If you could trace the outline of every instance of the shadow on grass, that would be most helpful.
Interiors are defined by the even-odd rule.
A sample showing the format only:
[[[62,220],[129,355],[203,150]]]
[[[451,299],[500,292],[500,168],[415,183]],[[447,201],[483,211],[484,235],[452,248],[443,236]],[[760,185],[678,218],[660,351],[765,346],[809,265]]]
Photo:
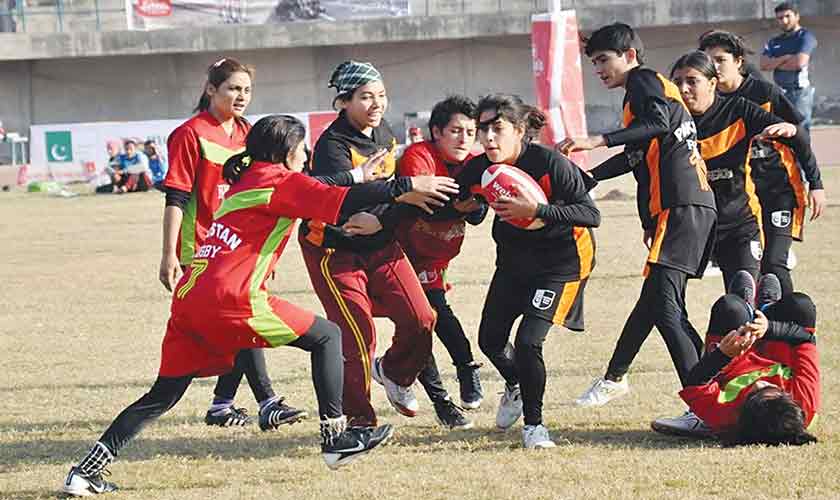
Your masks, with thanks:
[[[211,458],[220,460],[261,459],[282,456],[291,458],[307,456],[320,452],[317,431],[314,427],[312,433],[304,436],[275,433],[246,432],[234,434],[226,434],[211,438],[183,438],[145,439],[141,437],[129,444],[119,456],[119,462],[130,462],[151,460],[160,455],[196,459],[204,459]],[[79,460],[95,441],[96,435],[90,440],[30,440],[4,444],[0,457],[0,472],[7,472],[11,469],[29,465],[49,465],[72,464]]]
[[[715,440],[701,440],[663,435],[652,431],[635,429],[579,429],[559,428],[549,424],[549,430],[558,447],[571,446],[580,446],[599,447],[611,449],[699,449],[719,446]],[[394,442],[399,446],[416,447],[418,452],[444,444],[463,443],[463,447],[471,451],[502,451],[506,449],[522,449],[521,426],[517,425],[506,432],[492,428],[476,428],[442,434],[439,427],[431,427],[409,436],[395,435]]]

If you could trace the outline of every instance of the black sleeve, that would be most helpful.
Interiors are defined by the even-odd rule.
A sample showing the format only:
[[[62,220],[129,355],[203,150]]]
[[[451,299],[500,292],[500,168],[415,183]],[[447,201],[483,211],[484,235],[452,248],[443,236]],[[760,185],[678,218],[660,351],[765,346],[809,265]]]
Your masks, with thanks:
[[[349,146],[343,142],[331,137],[322,137],[317,143],[314,149],[313,154],[312,169],[309,173],[314,176],[327,176],[345,170],[352,170],[351,154],[349,150]]]
[[[797,134],[790,138],[780,138],[772,139],[792,148],[797,160],[802,168],[810,185],[810,189],[823,189],[820,172],[817,166],[815,157],[811,148],[809,135],[801,125],[794,124],[797,130]],[[744,99],[740,98],[744,109],[743,115],[747,130],[748,138],[760,134],[768,125],[784,122],[781,118],[766,111],[757,105]]]
[[[344,170],[328,175],[319,175],[313,176],[313,178],[325,184],[337,186],[354,186],[354,180],[353,176],[349,170]]]
[[[731,360],[731,359],[718,349],[714,349],[713,351],[706,353],[694,367],[690,371],[686,379],[686,386],[697,386],[704,385],[712,380]]]
[[[461,171],[455,178],[460,188],[460,192],[458,198],[462,200],[473,196],[471,189],[476,186],[480,185],[482,174],[489,164],[483,155],[469,161]]]
[[[816,337],[807,331],[800,325],[791,322],[769,321],[769,327],[762,339],[767,340],[772,340],[783,341],[795,346],[805,343],[816,343]]]
[[[165,206],[175,206],[179,208],[183,211],[189,201],[191,197],[191,193],[170,187],[166,187],[166,191]]]
[[[646,70],[639,70],[629,74],[626,88],[629,106],[634,118],[627,127],[604,135],[607,146],[611,147],[618,145],[643,142],[660,135],[668,133],[670,128],[670,114],[669,107],[662,84],[654,72]]]
[[[479,199],[480,208],[470,213],[465,216],[465,221],[471,225],[476,226],[481,224],[484,220],[489,210],[489,206],[483,199]]]
[[[624,151],[611,157],[589,171],[593,178],[598,181],[610,179],[631,172],[633,168],[628,156]]]
[[[555,154],[550,163],[550,178],[554,200],[550,200],[550,204],[540,204],[537,209],[537,217],[541,218],[547,225],[557,224],[567,226],[596,227],[600,225],[600,213],[589,195],[589,191],[598,183],[586,174],[574,163],[562,156]]]
[[[411,178],[407,177],[400,177],[387,181],[380,181],[358,184],[351,186],[341,206],[340,213],[340,218],[351,215],[368,207],[391,203],[398,197],[407,192],[411,191],[412,185]]]

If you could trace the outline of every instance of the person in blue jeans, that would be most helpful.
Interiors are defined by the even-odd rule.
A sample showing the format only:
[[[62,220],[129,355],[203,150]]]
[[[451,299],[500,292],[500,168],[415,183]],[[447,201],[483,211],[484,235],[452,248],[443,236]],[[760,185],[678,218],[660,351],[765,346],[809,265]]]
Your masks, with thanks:
[[[760,68],[764,71],[773,71],[773,79],[804,118],[803,127],[810,131],[815,90],[809,79],[809,64],[811,54],[818,44],[816,37],[808,30],[800,26],[800,15],[797,7],[792,1],[779,3],[774,9],[776,18],[783,32],[768,41],[760,58]]]

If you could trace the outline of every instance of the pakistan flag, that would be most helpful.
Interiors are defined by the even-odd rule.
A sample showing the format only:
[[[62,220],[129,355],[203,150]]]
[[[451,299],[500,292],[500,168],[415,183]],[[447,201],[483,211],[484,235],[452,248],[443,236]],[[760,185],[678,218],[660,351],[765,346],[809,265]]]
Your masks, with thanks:
[[[54,131],[45,133],[47,160],[49,162],[73,162],[72,147],[72,137],[70,131]]]

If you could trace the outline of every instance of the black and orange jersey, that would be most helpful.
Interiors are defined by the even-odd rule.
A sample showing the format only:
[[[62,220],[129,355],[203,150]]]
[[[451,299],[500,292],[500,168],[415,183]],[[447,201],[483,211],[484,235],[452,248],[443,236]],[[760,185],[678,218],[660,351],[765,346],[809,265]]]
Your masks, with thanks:
[[[790,205],[799,215],[795,219],[804,219],[804,210],[806,203],[806,187],[799,168],[793,160],[793,156],[773,141],[753,141],[751,149],[751,168],[757,194],[761,200],[773,200],[773,204]],[[721,95],[730,96],[741,96],[787,122],[798,125],[803,121],[803,117],[776,85],[767,81],[748,76],[734,92]],[[811,189],[822,189],[822,184],[816,163],[801,166]]]
[[[761,210],[755,190],[749,162],[750,144],[753,138],[771,124],[784,122],[780,118],[765,111],[757,105],[741,97],[728,97],[716,96],[715,101],[704,114],[694,116],[700,152],[707,165],[709,182],[713,189],[718,211],[718,230],[725,230],[753,220],[761,224]],[[815,165],[815,161],[805,133],[798,129],[797,135],[790,139],[778,139],[774,142],[783,156],[795,163],[794,156],[803,165]]]
[[[603,135],[608,146],[625,145],[625,151],[592,171],[594,178],[601,180],[632,171],[638,183],[637,198],[639,213],[644,228],[649,229],[653,227],[655,219],[662,210],[681,205],[696,205],[715,208],[714,197],[707,182],[705,167],[696,150],[696,134],[695,125],[675,85],[659,73],[644,67],[636,67],[628,73],[626,79],[623,115],[624,129]]]
[[[338,172],[351,170],[365,162],[369,156],[382,149],[388,150],[382,166],[388,179],[394,176],[396,165],[396,139],[388,123],[383,120],[379,127],[373,129],[371,136],[365,135],[350,123],[342,110],[337,118],[321,135],[314,148],[311,169],[308,173],[314,176],[329,176]],[[326,224],[322,221],[308,220],[301,224],[301,235],[316,246],[357,251],[368,251],[380,248],[394,239],[393,228],[387,227],[374,235],[364,236],[350,236],[339,227],[348,219],[348,214],[340,218],[337,225]],[[366,208],[363,210],[380,216],[389,205],[379,205]]]
[[[533,143],[523,143],[522,151],[513,165],[522,170],[536,180],[545,194],[549,203],[539,205],[537,214],[546,224],[543,228],[532,230],[522,229],[502,221],[497,215],[493,220],[492,235],[497,245],[496,267],[526,276],[549,276],[557,281],[575,281],[587,278],[595,264],[595,241],[592,229],[600,224],[600,213],[588,193],[595,184],[579,167],[562,155],[552,150]],[[482,173],[492,164],[485,153],[469,161],[456,179],[464,192],[480,184]]]

